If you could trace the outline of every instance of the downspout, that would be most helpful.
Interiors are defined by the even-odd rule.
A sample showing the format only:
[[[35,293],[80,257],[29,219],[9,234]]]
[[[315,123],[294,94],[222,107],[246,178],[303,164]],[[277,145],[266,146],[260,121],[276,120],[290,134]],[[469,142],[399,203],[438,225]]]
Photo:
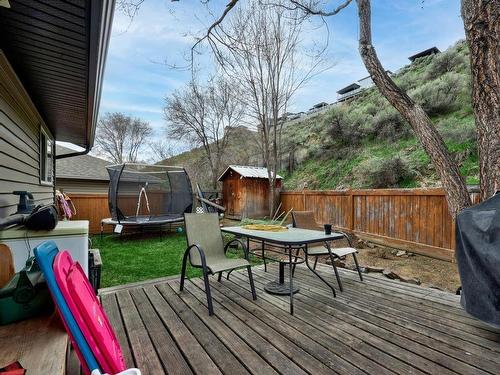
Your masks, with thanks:
[[[57,177],[56,164],[56,160],[65,158],[70,157],[84,155],[88,154],[89,151],[90,153],[90,147],[88,146],[82,151],[75,152],[73,153],[69,153],[60,155],[56,155],[56,144],[54,139],[53,146],[53,155],[55,155],[56,156],[52,158],[53,170],[52,168],[53,174],[53,201],[55,205],[56,203],[56,199],[55,201],[56,193]]]
[[[90,151],[90,145],[87,145],[83,151],[76,151],[72,153],[69,153],[60,155],[56,155],[55,159],[60,159],[77,156],[80,156],[88,154]]]

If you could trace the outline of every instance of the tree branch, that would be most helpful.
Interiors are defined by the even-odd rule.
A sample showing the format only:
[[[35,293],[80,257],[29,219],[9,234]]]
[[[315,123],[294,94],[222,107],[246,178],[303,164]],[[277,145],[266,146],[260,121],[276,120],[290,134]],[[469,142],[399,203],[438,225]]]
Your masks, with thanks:
[[[207,30],[206,34],[197,41],[191,48],[191,66],[194,59],[194,53],[196,49],[196,47],[200,44],[205,40],[209,40],[212,46],[211,37],[212,33],[217,26],[221,24],[229,12],[235,7],[239,0],[230,0],[222,14]]]
[[[349,5],[352,1],[353,0],[347,0],[342,3],[334,9],[332,11],[328,11],[313,9],[310,5],[306,5],[301,2],[297,0],[290,0],[290,2],[296,6],[296,9],[299,9],[310,15],[317,15],[326,17],[333,16],[337,14]]]

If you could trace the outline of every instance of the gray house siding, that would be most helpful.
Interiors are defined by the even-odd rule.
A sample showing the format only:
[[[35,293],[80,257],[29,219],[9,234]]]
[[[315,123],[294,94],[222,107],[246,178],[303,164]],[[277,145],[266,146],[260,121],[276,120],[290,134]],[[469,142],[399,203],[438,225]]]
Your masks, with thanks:
[[[12,70],[5,57],[0,50],[0,217],[6,216],[16,211],[18,197],[11,194],[13,190],[26,190],[32,192],[35,198],[36,204],[48,203],[53,202],[53,184],[41,183],[40,174],[40,130],[42,126],[46,134],[51,137],[50,132],[46,129],[40,116],[33,105],[28,95]],[[52,176],[54,173],[54,168],[52,168]]]
[[[108,194],[109,181],[98,181],[78,179],[57,178],[56,185],[58,190],[62,190],[66,193],[81,194]]]

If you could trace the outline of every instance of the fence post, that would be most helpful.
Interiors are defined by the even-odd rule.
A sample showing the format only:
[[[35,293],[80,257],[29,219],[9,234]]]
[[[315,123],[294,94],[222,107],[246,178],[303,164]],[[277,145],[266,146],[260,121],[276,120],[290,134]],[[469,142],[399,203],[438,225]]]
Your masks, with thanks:
[[[348,223],[348,227],[350,231],[354,231],[355,209],[354,211],[354,195],[352,190],[350,188],[349,193],[349,215],[350,215]]]
[[[456,255],[456,223],[455,219],[452,219],[451,228],[451,248],[455,253]],[[456,262],[456,258],[457,257],[453,256],[452,261],[454,263]]]

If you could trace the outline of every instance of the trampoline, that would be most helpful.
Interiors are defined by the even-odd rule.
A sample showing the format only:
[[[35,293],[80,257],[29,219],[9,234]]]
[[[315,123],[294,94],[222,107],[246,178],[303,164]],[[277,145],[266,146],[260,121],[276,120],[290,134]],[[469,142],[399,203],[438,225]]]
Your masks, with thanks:
[[[157,227],[161,229],[163,225],[184,222],[184,212],[191,212],[193,205],[193,196],[191,183],[189,177],[184,168],[169,166],[126,163],[124,164],[106,166],[110,180],[108,194],[108,204],[111,217],[101,220],[101,235],[104,225],[120,225],[124,227],[130,226],[139,227]]]

